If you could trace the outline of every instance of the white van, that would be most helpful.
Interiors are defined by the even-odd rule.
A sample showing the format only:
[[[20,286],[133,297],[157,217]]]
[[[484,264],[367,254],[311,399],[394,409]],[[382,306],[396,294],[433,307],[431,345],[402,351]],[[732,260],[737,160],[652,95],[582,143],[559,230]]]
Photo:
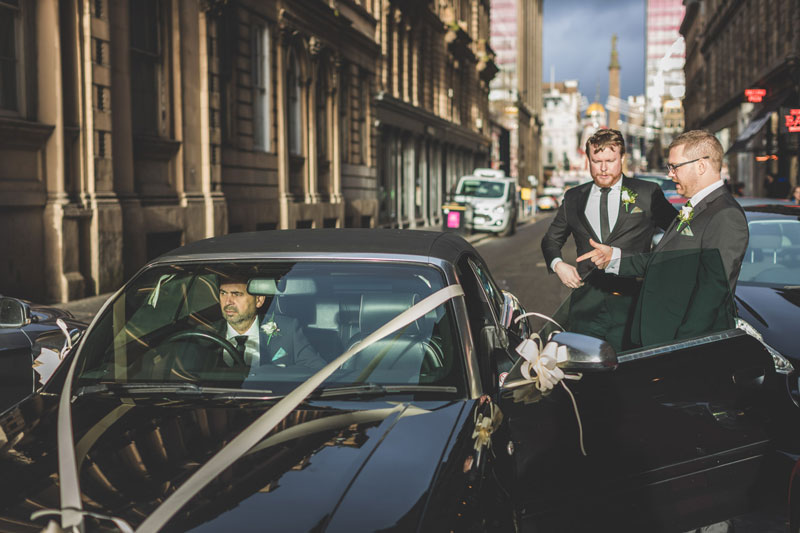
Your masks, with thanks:
[[[473,208],[473,214],[471,222],[471,229],[496,233],[503,236],[510,235],[515,232],[517,219],[517,185],[514,178],[506,177],[503,171],[491,169],[475,169],[472,175],[461,177],[457,185],[454,200],[458,202],[469,203]]]

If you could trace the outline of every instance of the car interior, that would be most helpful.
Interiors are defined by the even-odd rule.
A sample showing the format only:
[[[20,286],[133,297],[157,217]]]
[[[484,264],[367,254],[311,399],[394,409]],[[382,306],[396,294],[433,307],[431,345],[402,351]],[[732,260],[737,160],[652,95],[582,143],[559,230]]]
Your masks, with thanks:
[[[800,222],[789,220],[756,220],[749,222],[750,237],[739,278],[739,283],[759,283],[781,285],[800,285]]]
[[[289,266],[257,268],[249,278],[248,291],[267,299],[260,312],[261,317],[277,314],[295,318],[303,335],[322,359],[330,362],[391,320],[436,290],[436,276],[442,276],[431,269],[406,266],[364,269],[345,267],[340,263],[296,268]],[[196,272],[170,272],[151,275],[129,289],[127,299],[123,295],[116,313],[111,310],[103,320],[119,322],[104,329],[117,331],[117,335],[106,334],[106,360],[112,359],[122,351],[129,362],[126,380],[201,378],[234,376],[235,371],[219,367],[219,353],[223,342],[198,335],[186,336],[185,331],[199,331],[221,338],[217,331],[222,320],[215,268],[199,268]],[[369,346],[344,364],[333,378],[349,383],[373,382],[382,383],[454,385],[461,390],[464,385],[458,355],[460,348],[451,323],[452,317],[445,304]],[[301,382],[314,372],[311,368],[281,369],[280,374],[264,378]],[[179,363],[203,355],[208,361],[200,366]]]

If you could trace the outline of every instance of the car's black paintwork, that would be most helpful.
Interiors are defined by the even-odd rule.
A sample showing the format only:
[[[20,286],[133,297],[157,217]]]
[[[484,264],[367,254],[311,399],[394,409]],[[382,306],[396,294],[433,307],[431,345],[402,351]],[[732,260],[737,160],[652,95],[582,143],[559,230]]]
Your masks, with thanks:
[[[721,520],[750,508],[765,481],[768,458],[775,452],[774,425],[797,424],[796,414],[773,408],[789,398],[781,394],[772,359],[761,343],[738,330],[622,355],[617,371],[591,374],[569,384],[581,413],[587,456],[580,454],[576,416],[569,395],[560,386],[547,395],[530,394],[527,402],[515,402],[509,391],[498,390],[498,368],[505,368],[518,340],[512,333],[499,334],[500,320],[479,277],[486,265],[472,247],[457,235],[424,232],[316,230],[232,235],[193,244],[159,258],[154,264],[277,256],[416,262],[439,266],[448,282],[462,284],[466,296],[455,301],[460,328],[481,341],[465,347],[466,356],[478,359],[467,397],[395,395],[307,401],[289,415],[258,450],[242,457],[207,486],[172,518],[165,531],[512,531],[516,529],[543,531],[682,531]],[[135,527],[210,457],[275,402],[269,399],[218,398],[191,393],[123,394],[112,391],[81,395],[72,402],[74,440],[84,509],[126,520]],[[32,510],[59,507],[56,433],[58,396],[72,357],[81,357],[80,348],[73,351],[45,388],[3,415],[0,426],[7,442],[0,450],[0,473],[16,482],[0,485],[0,530],[38,531],[44,524],[29,520]],[[474,450],[475,415],[486,414],[492,403],[502,409],[503,422],[491,437],[491,449]],[[472,315],[477,305],[493,321],[478,333]],[[110,523],[86,518],[87,530],[115,529]],[[282,431],[292,428],[301,433],[281,442]],[[470,262],[471,270],[456,268]]]
[[[33,392],[39,382],[38,377],[32,367],[34,355],[32,349],[35,343],[44,336],[55,332],[54,340],[59,340],[62,345],[64,338],[55,322],[60,318],[64,320],[70,330],[84,330],[86,325],[78,321],[67,311],[52,307],[34,305],[22,300],[17,301],[30,307],[31,322],[20,327],[0,327],[0,411],[4,410]]]

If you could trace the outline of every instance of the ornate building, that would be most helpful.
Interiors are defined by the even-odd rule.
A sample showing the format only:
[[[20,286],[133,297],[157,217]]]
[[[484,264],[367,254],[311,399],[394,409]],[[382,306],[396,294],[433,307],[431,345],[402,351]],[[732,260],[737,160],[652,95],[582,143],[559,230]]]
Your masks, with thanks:
[[[488,83],[496,70],[488,43],[489,0],[0,0],[0,131],[0,254],[3,258],[0,292],[40,301],[59,302],[115,290],[146,261],[187,242],[234,231],[331,227],[405,227],[439,223],[442,198],[459,175],[487,162],[489,149]]]
[[[378,176],[379,226],[413,227],[440,222],[442,203],[462,175],[471,173],[474,167],[488,166],[491,134],[488,107],[488,84],[497,71],[492,50],[489,45],[489,0],[432,1],[428,0],[393,0],[382,2],[380,38],[381,48],[381,72],[375,106],[379,131]]]
[[[492,0],[492,46],[497,47],[497,61],[501,72],[492,80],[489,98],[491,102],[493,120],[510,132],[510,175],[518,178],[519,185],[525,189],[533,186],[528,177],[534,178],[540,188],[544,185],[542,154],[542,121],[543,90],[541,61],[542,41],[543,0]]]
[[[800,107],[800,6],[796,0],[760,0],[749,2],[738,0],[685,0],[686,15],[680,29],[687,42],[685,120],[687,128],[704,128],[715,133],[727,151],[727,161],[732,181],[744,184],[746,195],[764,196],[763,182],[767,172],[773,172],[790,185],[798,183],[800,133],[788,132],[784,126],[786,110]],[[748,89],[764,90],[761,102],[749,102],[745,94]]]

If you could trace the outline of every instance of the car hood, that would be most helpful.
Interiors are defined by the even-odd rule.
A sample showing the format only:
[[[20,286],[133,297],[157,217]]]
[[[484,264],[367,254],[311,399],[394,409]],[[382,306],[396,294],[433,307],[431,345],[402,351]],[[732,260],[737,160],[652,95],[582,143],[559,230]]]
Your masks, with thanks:
[[[800,288],[776,288],[760,286],[738,284],[736,288],[736,299],[739,315],[759,331],[762,335],[765,342],[795,362],[800,361],[800,347],[794,334],[800,319]]]
[[[302,404],[265,439],[218,476],[177,513],[164,529],[206,531],[260,529],[268,519],[271,531],[416,529],[437,471],[453,445],[453,431],[464,418],[468,401],[442,402],[340,401]],[[274,404],[275,400],[239,400],[188,401],[172,398],[142,400],[97,395],[80,397],[71,405],[84,510],[122,518],[135,528],[169,495],[228,442]],[[30,513],[41,508],[58,508],[56,428],[58,397],[36,394],[4,415],[0,425],[5,440],[0,457],[0,471],[15,482],[0,486],[0,523],[30,524]],[[94,528],[111,527],[111,523],[93,523]]]

